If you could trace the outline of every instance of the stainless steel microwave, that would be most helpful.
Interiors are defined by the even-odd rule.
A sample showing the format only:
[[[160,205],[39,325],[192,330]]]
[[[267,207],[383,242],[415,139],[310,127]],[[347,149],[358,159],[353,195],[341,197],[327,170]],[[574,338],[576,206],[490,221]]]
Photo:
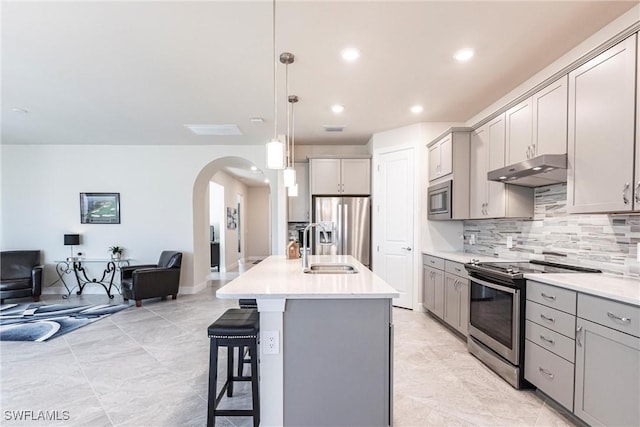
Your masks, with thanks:
[[[428,187],[428,220],[451,220],[453,217],[452,198],[453,180],[448,180],[448,181]]]

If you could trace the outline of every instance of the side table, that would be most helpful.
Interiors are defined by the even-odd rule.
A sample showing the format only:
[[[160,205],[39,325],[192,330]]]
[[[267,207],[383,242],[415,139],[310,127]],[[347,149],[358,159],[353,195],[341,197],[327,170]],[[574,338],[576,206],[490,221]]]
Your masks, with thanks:
[[[84,259],[72,257],[65,260],[56,261],[56,271],[67,292],[67,296],[63,295],[63,299],[67,299],[75,288],[78,288],[77,295],[81,295],[86,285],[91,284],[98,284],[102,286],[109,298],[113,299],[114,297],[110,290],[114,287],[121,293],[120,289],[114,282],[116,270],[120,270],[120,267],[130,265],[130,259]],[[106,265],[103,271],[101,278],[91,278],[88,273],[83,264],[97,263],[101,263]],[[73,273],[76,280],[76,286],[70,287],[65,280],[65,275],[69,275]]]

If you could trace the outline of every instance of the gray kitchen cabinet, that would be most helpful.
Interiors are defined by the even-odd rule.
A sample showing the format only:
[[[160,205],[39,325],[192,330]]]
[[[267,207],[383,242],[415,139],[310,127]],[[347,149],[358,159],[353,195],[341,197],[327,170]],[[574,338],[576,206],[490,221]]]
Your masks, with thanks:
[[[567,107],[568,103],[567,92],[567,75],[559,79],[520,103],[506,111],[506,164],[511,164],[519,162],[544,154],[563,154],[567,152]]]
[[[429,168],[428,172],[430,185],[437,185],[451,181],[451,190],[449,194],[451,198],[451,220],[469,219],[469,165],[471,128],[451,128],[427,145],[429,160]]]
[[[296,179],[298,187],[298,197],[288,197],[288,222],[310,222],[310,207],[309,182],[309,172],[308,163],[298,162],[293,165],[296,172]]]
[[[425,309],[442,319],[444,315],[444,260],[426,255],[423,255],[423,286],[425,293],[423,296],[423,301],[426,302]]]
[[[640,426],[640,338],[614,330],[584,319],[579,318],[577,324],[575,378],[575,395],[574,414],[592,426]]]
[[[568,148],[567,199],[568,213],[621,212],[640,209],[640,171],[637,158],[638,150],[634,147],[637,66],[636,51],[636,33],[569,73]],[[636,183],[634,186],[634,166]]]
[[[577,295],[575,291],[565,289],[529,280],[527,286],[525,337],[525,378],[543,392],[568,409],[573,410],[574,394],[574,356],[575,342],[574,338],[576,318],[576,305]]]
[[[470,218],[532,217],[533,213],[533,188],[508,185],[498,182],[488,181],[487,172],[505,166],[505,114],[503,113],[474,131],[471,136],[470,153]]]
[[[468,279],[447,272],[445,274],[444,297],[444,307],[443,320],[459,332],[466,336],[468,335],[469,309],[469,283]]]
[[[371,162],[369,158],[314,158],[309,160],[310,174],[310,191],[311,195],[369,195],[371,191],[370,187],[371,177]]]
[[[429,166],[428,174],[429,176],[429,181],[451,174],[453,171],[453,161],[452,157],[453,153],[453,134],[448,134],[432,145],[428,148]]]

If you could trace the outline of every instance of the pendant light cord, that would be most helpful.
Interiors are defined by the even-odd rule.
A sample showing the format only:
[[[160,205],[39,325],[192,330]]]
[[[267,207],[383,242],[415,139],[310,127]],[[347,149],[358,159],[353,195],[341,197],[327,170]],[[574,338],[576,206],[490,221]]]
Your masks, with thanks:
[[[290,167],[292,166],[291,154],[290,137],[291,133],[290,114],[290,104],[292,104],[288,101],[289,95],[289,88],[288,67],[289,65],[288,62],[285,66],[285,87],[287,103],[287,131],[286,135],[287,155],[287,166]]]
[[[277,140],[277,101],[276,78],[277,69],[276,52],[276,0],[273,0],[273,37],[273,94],[274,104],[274,128],[273,141]]]

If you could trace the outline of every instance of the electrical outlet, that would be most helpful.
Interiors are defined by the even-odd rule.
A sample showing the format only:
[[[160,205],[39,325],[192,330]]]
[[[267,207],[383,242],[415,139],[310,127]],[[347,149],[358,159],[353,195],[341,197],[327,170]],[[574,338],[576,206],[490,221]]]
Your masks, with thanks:
[[[475,234],[470,234],[469,237],[469,245],[474,245],[476,242],[476,238]]]
[[[279,333],[276,329],[275,331],[264,331],[262,332],[260,345],[262,349],[262,354],[280,354],[279,343]]]
[[[507,236],[506,241],[506,247],[510,249],[511,248],[513,247],[513,240],[512,236]]]

